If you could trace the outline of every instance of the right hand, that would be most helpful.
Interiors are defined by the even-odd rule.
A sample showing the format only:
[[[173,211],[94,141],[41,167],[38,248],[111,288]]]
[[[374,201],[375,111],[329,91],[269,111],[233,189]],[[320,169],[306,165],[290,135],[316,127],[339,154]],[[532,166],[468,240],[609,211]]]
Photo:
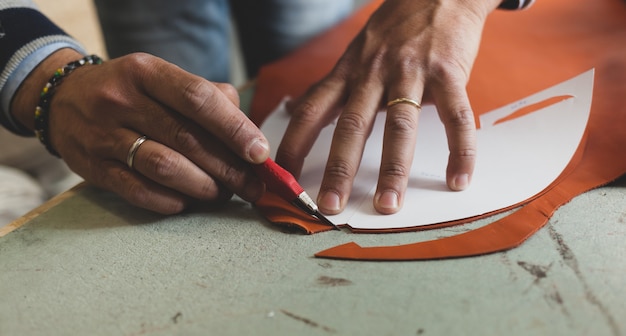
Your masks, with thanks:
[[[421,112],[420,104],[433,103],[436,107],[440,118],[446,129],[449,153],[446,180],[450,190],[461,191],[469,185],[474,168],[476,156],[476,133],[474,116],[466,90],[473,63],[477,54],[483,26],[488,14],[498,6],[500,0],[463,1],[449,0],[396,0],[384,2],[374,13],[329,74],[309,90],[293,107],[290,122],[276,155],[276,161],[295,175],[299,175],[306,157],[323,127],[336,120],[336,125],[328,158],[317,201],[321,212],[328,214],[337,214],[344,210],[348,202],[367,140],[378,112],[383,108],[387,110],[378,181],[372,202],[376,211],[382,214],[393,214],[401,209],[408,185],[417,136],[418,116]],[[397,104],[386,108],[386,103],[398,98],[409,98],[416,104]]]
[[[234,193],[248,201],[255,201],[263,194],[264,187],[249,165],[261,163],[269,156],[269,145],[263,134],[238,108],[239,100],[236,90],[231,85],[213,83],[186,72],[174,65],[156,57],[137,53],[95,65],[82,66],[66,77],[56,90],[49,111],[49,132],[52,146],[73,170],[90,183],[116,193],[137,206],[165,214],[180,213],[192,200],[217,201],[228,199]],[[149,138],[137,150],[132,169],[125,164],[132,143],[143,134]],[[62,57],[64,64],[82,57],[71,50],[72,57]]]

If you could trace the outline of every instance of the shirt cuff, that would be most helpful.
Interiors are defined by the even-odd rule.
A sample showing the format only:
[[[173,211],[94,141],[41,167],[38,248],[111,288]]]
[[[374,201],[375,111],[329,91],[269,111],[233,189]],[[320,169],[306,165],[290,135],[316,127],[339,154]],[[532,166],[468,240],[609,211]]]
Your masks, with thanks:
[[[499,6],[498,8],[500,9],[517,10],[526,8],[530,6],[534,1],[535,0],[503,0]]]

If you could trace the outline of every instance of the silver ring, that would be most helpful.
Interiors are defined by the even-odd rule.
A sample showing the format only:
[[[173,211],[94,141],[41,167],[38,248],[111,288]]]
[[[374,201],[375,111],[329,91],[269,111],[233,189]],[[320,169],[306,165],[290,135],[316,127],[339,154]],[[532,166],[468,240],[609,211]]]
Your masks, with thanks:
[[[147,136],[144,135],[136,139],[132,145],[131,146],[128,153],[126,162],[129,168],[133,170],[134,158],[136,153],[141,145],[147,140]]]

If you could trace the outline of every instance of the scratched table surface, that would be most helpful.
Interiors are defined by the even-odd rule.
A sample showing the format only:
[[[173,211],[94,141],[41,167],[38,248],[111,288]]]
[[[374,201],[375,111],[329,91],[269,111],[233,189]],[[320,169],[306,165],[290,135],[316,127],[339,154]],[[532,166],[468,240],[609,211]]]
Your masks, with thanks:
[[[130,206],[115,195],[87,186],[76,188],[44,212],[22,220],[23,225],[0,239],[0,335],[409,335],[626,335],[626,177],[605,186],[585,193],[559,209],[544,228],[519,247],[506,252],[470,258],[419,262],[365,262],[316,259],[314,253],[352,240],[363,246],[403,244],[457,234],[490,223],[497,216],[461,226],[421,232],[390,234],[355,234],[333,231],[309,236],[284,231],[265,221],[251,205],[235,198],[224,206],[199,209],[166,218]]]

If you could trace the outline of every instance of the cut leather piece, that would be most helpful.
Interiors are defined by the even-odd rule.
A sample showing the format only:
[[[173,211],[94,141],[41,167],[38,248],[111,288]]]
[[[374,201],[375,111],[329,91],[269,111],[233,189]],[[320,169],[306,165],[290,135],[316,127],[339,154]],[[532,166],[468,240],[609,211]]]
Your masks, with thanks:
[[[254,204],[261,214],[272,223],[298,229],[308,234],[312,234],[327,231],[334,230],[334,227],[324,224],[318,219],[310,215],[273,193],[268,191]]]
[[[353,242],[338,246],[316,253],[315,256],[321,258],[353,260],[386,261],[410,261],[454,258],[476,256],[504,251],[518,246],[544,226],[559,206],[571,200],[570,192],[568,192],[566,183],[557,183],[553,188],[548,188],[542,196],[537,197],[513,213],[501,219],[480,228],[457,235],[440,239],[404,245],[394,246],[363,247]],[[562,180],[566,180],[572,175],[568,175]],[[578,152],[582,155],[582,148]]]
[[[255,204],[261,214],[272,223],[289,227],[296,228],[300,231],[307,234],[313,234],[333,230],[333,228],[324,224],[316,218],[310,215],[271,192],[267,191]],[[517,208],[543,195],[570,175],[583,157],[587,134],[585,133],[584,137],[581,141],[580,147],[576,152],[571,161],[563,172],[554,182],[532,198],[511,206],[477,216],[462,219],[423,226],[409,227],[402,229],[375,229],[377,230],[352,228],[346,223],[334,223],[339,226],[348,227],[353,233],[391,233],[406,232],[435,229],[458,225],[485,218],[507,211]]]
[[[475,113],[480,114],[544,89],[592,68],[597,69],[591,116],[588,126],[586,148],[577,152],[582,158],[579,164],[571,167],[572,171],[544,193],[513,213],[480,229],[443,239],[399,246],[361,248],[354,243],[343,245],[318,253],[318,257],[365,260],[423,260],[472,256],[500,251],[516,247],[544,225],[557,208],[581,193],[615,180],[626,172],[626,39],[626,3],[620,0],[573,2],[565,0],[539,1],[531,9],[521,12],[497,12],[490,15],[485,28],[481,46],[468,87],[468,91]],[[322,36],[289,57],[261,71],[256,95],[252,105],[252,117],[259,121],[286,95],[297,97],[311,84],[323,76],[318,74],[293,77],[293,70],[308,64],[320,64],[320,72],[327,73],[348,44],[340,36],[354,36],[370,14],[364,10],[350,19],[353,25],[338,25],[339,32],[332,31]],[[325,49],[318,62],[308,48]],[[373,10],[381,1],[377,1],[369,6]],[[336,49],[337,58],[332,58],[332,49]]]

